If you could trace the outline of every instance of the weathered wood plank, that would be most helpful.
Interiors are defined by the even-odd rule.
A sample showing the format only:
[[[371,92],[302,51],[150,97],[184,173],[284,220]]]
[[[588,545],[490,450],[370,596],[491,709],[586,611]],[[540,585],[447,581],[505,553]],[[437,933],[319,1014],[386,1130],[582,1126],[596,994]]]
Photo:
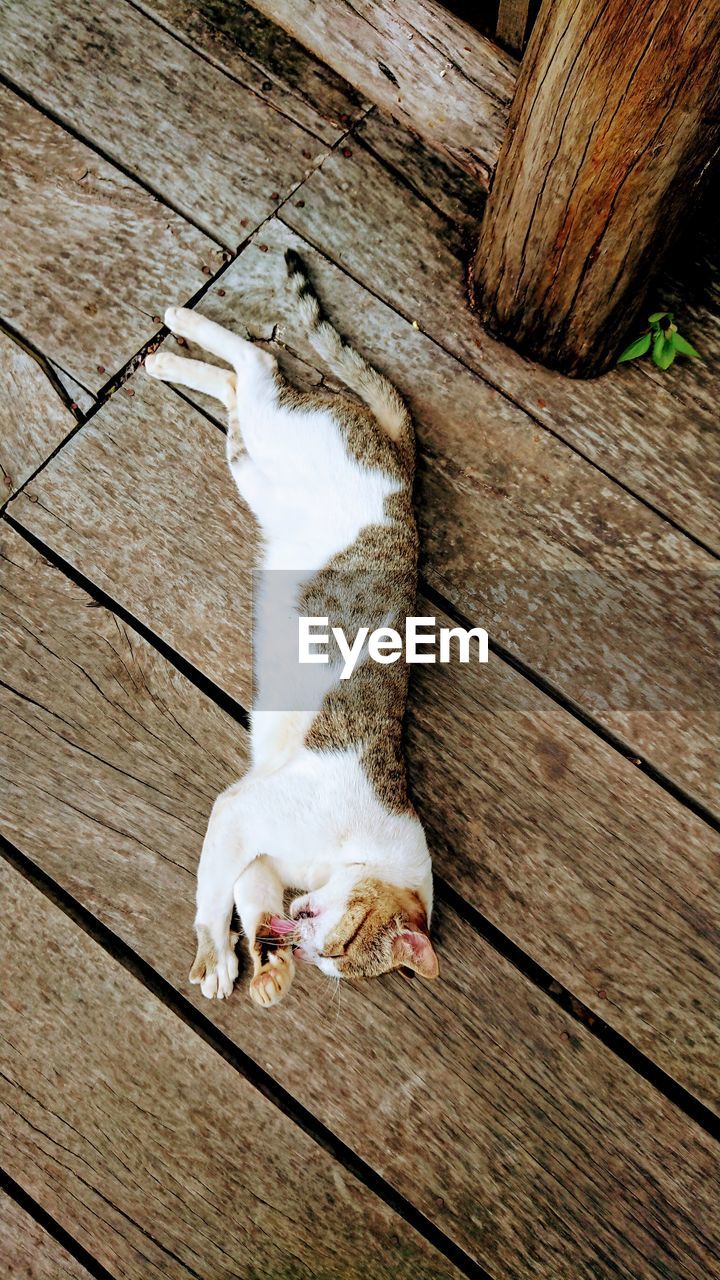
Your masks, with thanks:
[[[402,177],[422,200],[428,202],[448,218],[462,226],[468,237],[474,235],[485,204],[486,195],[471,176],[457,164],[440,154],[389,117],[373,109],[355,129],[354,134],[362,140],[364,146]]]
[[[433,0],[413,0],[412,5],[397,6],[390,0],[366,0],[352,5],[343,0],[325,0],[322,7],[299,0],[256,0],[254,5],[347,79],[380,108],[426,139],[436,150],[462,166],[486,188],[495,164],[505,128],[517,72],[517,62],[476,30]]]
[[[591,382],[576,382],[532,363],[484,333],[467,303],[466,274],[467,251],[464,230],[432,210],[363,146],[351,146],[352,155],[332,155],[303,187],[301,205],[292,200],[283,209],[282,218],[375,293],[527,410],[535,418],[702,541],[720,551],[718,493],[720,446],[716,412],[707,398],[718,399],[718,365],[701,340],[709,363],[686,362],[661,379],[649,379],[642,369],[625,366]],[[664,306],[664,286],[658,285],[657,303]],[[692,288],[684,290],[682,316]]]
[[[90,1280],[89,1273],[51,1236],[24,1210],[4,1192],[0,1192],[0,1255],[8,1280]]]
[[[71,402],[71,408],[74,403],[83,415],[88,412],[96,402],[95,397],[83,386],[60,366],[51,360],[49,363]]]
[[[495,657],[488,669],[446,668],[419,681],[413,701],[414,774],[423,812],[437,844],[438,866],[455,887],[580,997],[713,1106],[717,1102],[718,1027],[704,991],[719,962],[710,922],[715,897],[712,832],[594,735]],[[251,571],[254,561],[254,526],[233,491],[220,433],[171,391],[137,374],[133,401],[112,399],[9,511],[245,706],[251,699]],[[461,453],[462,424],[487,410],[467,396],[471,374],[443,366],[444,354],[422,351],[429,340],[386,330],[384,351],[399,350],[424,407],[421,426],[425,448],[432,451],[437,423]],[[238,296],[253,326],[263,330],[276,257],[256,254],[266,264],[256,276],[251,265],[226,281],[231,305],[238,309]],[[421,508],[427,536],[440,551],[445,533],[430,527],[461,507],[453,489],[440,489],[428,466],[421,479]],[[377,336],[372,300],[354,299],[352,289],[331,267],[321,283],[333,306],[339,294],[369,332]],[[514,424],[500,420],[495,429],[511,442]],[[431,389],[452,387],[452,404]],[[212,314],[221,314],[225,301],[209,299]]]
[[[713,661],[716,565],[712,558],[595,471],[423,335],[299,242],[339,329],[390,374],[412,404],[424,453],[418,502],[429,582],[467,615],[641,755],[707,803],[715,804],[717,735]],[[137,383],[135,406],[118,401],[46,470],[13,508],[28,525],[89,572],[105,574],[106,590],[138,592],[172,624],[175,602],[163,606],[163,547],[146,515],[161,502],[169,507],[162,529],[179,525],[176,493],[143,464],[144,413],[160,418],[163,401]],[[275,222],[264,227],[260,243],[249,247],[223,277],[223,297],[213,290],[201,305],[218,320],[232,323],[238,316],[266,336],[287,310],[283,248],[290,240],[287,230]],[[150,567],[138,587],[130,574],[116,536],[99,535],[98,521],[124,523],[131,510]],[[298,325],[290,316],[281,330],[292,348],[310,362],[314,357]],[[196,573],[207,548],[197,548],[189,531],[180,531],[181,543]],[[129,500],[117,498],[117,515],[112,514],[113,499],[105,495],[130,473]],[[93,477],[77,471],[76,458],[97,472]],[[161,424],[156,435],[168,441],[169,424]],[[116,444],[127,429],[133,445]],[[209,516],[213,501],[198,497]],[[183,410],[171,408],[176,425]]]
[[[29,350],[0,328],[0,400],[3,405],[3,428],[0,434],[0,503],[5,501],[36,469],[52,452],[76,425],[76,418],[60,394],[40,360]]]
[[[5,869],[3,894],[8,948],[1,1010],[6,1044],[2,1093],[4,1162],[15,1177],[107,1267],[127,1278],[273,1276],[341,1275],[351,1280],[388,1277],[458,1277],[460,1273],[316,1144],[16,871]]]
[[[221,262],[215,245],[91,151],[5,88],[0,88],[0,120],[5,146],[5,176],[0,212],[4,265],[0,286],[0,313],[38,348],[94,391],[105,385],[113,371],[125,364],[160,327],[154,319],[171,288],[177,297],[191,297],[204,282],[203,265],[216,270]]]
[[[39,478],[27,495],[27,523],[79,567],[84,566],[96,583],[163,637],[174,635],[178,590],[184,600],[182,638],[177,634],[179,650],[194,661],[203,653],[205,671],[241,702],[247,703],[250,693],[251,651],[251,575],[255,560],[255,534],[252,522],[239,516],[239,500],[223,473],[224,439],[216,427],[193,411],[179,398],[142,375],[132,380],[133,398],[116,395],[83,430],[83,450],[58,455],[59,472],[54,469],[46,485]],[[89,545],[97,534],[97,508],[107,531],[97,560]],[[72,512],[67,506],[66,486],[71,471],[77,484]],[[68,536],[61,546],[52,531],[63,525]],[[213,481],[198,485],[198,463]],[[155,440],[150,452],[142,437],[148,431]],[[208,582],[208,566],[223,568]],[[13,515],[25,519],[17,504],[10,504]],[[154,511],[160,520],[148,520],[148,511]]]
[[[136,5],[200,51],[218,66],[323,140],[332,144],[345,130],[349,122],[363,114],[366,106],[359,94],[327,65],[310,54],[280,28],[242,0],[142,0]]]
[[[10,0],[0,0],[3,36],[0,65],[8,77],[143,181],[170,204],[232,249],[247,235],[247,227],[257,226],[303,177],[315,160],[325,154],[328,146],[258,96],[199,56],[123,0],[111,0],[99,7],[90,0],[30,0],[20,9]]]
[[[494,1274],[610,1280],[708,1280],[720,1230],[712,1187],[717,1155],[706,1135],[521,977],[447,908],[438,908],[436,928],[444,971],[438,984],[406,984],[400,977],[343,986],[337,1006],[328,1003],[330,988],[317,973],[301,974],[296,995],[266,1019],[242,995],[221,1006],[210,1005],[184,984],[192,908],[192,875],[207,808],[215,791],[242,766],[243,732],[136,635],[105,610],[87,608],[87,597],[11,533],[6,540],[7,682],[18,692],[3,694],[10,744],[5,829],[18,846],[177,986],[218,1026]],[[162,1183],[168,1163],[180,1162],[171,1184],[211,1238],[213,1196],[224,1208],[223,1176],[235,1195],[233,1150],[226,1142],[227,1117],[249,1147],[242,1160],[251,1171],[255,1133],[263,1129],[263,1152],[282,1150],[289,1175],[282,1202],[306,1208],[284,1132],[277,1137],[257,1096],[246,1126],[245,1085],[186,1039],[187,1033],[95,948],[67,936],[46,904],[26,924],[46,960],[26,962],[24,936],[8,949],[14,964],[22,957],[22,1017],[13,1009],[13,1044],[43,1059],[30,1087],[36,1097],[52,1096],[55,1121],[28,1098],[15,1103],[43,1131],[41,1163],[10,1130],[16,1159],[37,1200],[53,1195],[53,1213],[61,1221],[69,1176],[50,1162],[54,1137],[71,1149],[70,1168],[81,1155],[88,1188],[78,1190],[84,1231],[99,1159],[63,1121],[85,1136],[92,1116],[103,1169],[119,1172],[109,1200],[126,1208],[131,1224],[154,1214],[152,1235],[181,1255],[198,1233],[170,1237]],[[115,1156],[134,1166],[137,1140],[161,1184],[146,1208],[147,1185],[133,1193]],[[184,1160],[203,1147],[203,1208],[197,1202]],[[87,1097],[58,1093],[53,1068],[65,1082],[76,1077],[74,1054]],[[234,1211],[223,1228],[223,1246],[232,1253],[242,1212]],[[93,973],[79,996],[66,987],[65,972]],[[137,1026],[152,1018],[150,1059],[137,1043]],[[85,1064],[88,1022],[103,1059]],[[209,1080],[205,1103],[194,1093],[199,1075]],[[126,1108],[114,1134],[101,1112],[115,1114]],[[223,1116],[215,1109],[217,1071],[221,1072]],[[341,1231],[331,1216],[335,1237],[350,1238],[355,1218]],[[169,1126],[157,1138],[151,1114]]]
[[[493,655],[486,669],[422,668],[412,694],[408,730],[411,789],[427,830],[436,866],[453,887],[592,1010],[720,1114],[720,1026],[716,1014],[720,990],[719,896],[717,882],[720,839],[698,819],[666,796],[634,767]],[[421,612],[435,615],[438,611],[421,598]]]

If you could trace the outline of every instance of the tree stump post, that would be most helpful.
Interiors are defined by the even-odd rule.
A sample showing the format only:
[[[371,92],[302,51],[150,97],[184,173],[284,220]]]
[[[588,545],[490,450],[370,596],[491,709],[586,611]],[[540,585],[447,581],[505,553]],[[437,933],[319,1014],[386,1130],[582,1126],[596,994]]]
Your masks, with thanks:
[[[510,118],[472,267],[478,309],[489,330],[533,359],[572,376],[595,376],[606,369],[645,320],[644,309],[650,281],[690,205],[697,199],[702,177],[720,146],[720,6],[717,0],[653,0],[544,0],[522,65]]]

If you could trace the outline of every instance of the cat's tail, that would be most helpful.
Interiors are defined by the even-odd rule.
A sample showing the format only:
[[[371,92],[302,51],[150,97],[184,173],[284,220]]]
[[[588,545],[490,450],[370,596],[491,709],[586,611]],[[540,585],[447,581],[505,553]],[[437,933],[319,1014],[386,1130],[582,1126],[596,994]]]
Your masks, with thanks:
[[[328,321],[323,317],[319,301],[310,281],[303,261],[294,250],[288,249],[285,254],[290,288],[313,347],[328,365],[333,373],[346,383],[368,405],[382,428],[393,441],[410,443],[413,439],[411,418],[403,401],[393,385],[381,374],[369,365],[361,355],[344,343],[340,336]]]

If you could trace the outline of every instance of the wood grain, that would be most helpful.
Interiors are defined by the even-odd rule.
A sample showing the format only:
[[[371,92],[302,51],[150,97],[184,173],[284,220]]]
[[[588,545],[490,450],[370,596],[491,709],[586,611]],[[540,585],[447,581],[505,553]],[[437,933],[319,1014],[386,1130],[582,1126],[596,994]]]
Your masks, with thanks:
[[[6,962],[2,1020],[8,1044],[2,1092],[4,1162],[60,1223],[67,1225],[102,1264],[130,1280],[154,1277],[233,1277],[341,1275],[351,1280],[387,1277],[458,1277],[460,1273],[326,1153],[15,870],[6,869],[3,892],[10,960]]]
[[[256,0],[256,7],[330,65],[384,111],[421,136],[440,153],[465,168],[482,186],[487,187],[503,136],[517,72],[516,61],[469,25],[432,0],[413,0],[412,5],[398,6],[390,0],[366,0],[352,5],[343,0],[324,0],[322,7],[299,0]]]
[[[111,0],[99,7],[90,0],[29,0],[21,9],[10,0],[1,0],[3,39],[0,66],[11,80],[129,170],[194,223],[232,249],[246,237],[248,228],[261,223],[327,150],[327,145],[254,93],[193,52],[123,0]]]
[[[438,984],[407,984],[400,978],[344,985],[334,1006],[331,989],[316,972],[302,974],[293,997],[268,1019],[240,993],[224,1007],[208,1004],[185,984],[192,905],[192,876],[205,816],[215,790],[242,766],[243,732],[110,612],[87,607],[87,598],[14,535],[8,534],[4,576],[9,690],[4,695],[10,748],[5,829],[15,843],[202,1009],[203,1013],[494,1274],[573,1279],[708,1280],[720,1230],[712,1187],[717,1157],[709,1138],[516,972],[442,904],[435,925],[443,971]],[[235,1170],[264,1168],[263,1197],[268,1200],[267,1151],[283,1151],[282,1205],[298,1205],[296,1221],[314,1223],[318,1202],[325,1217],[309,1233],[319,1261],[329,1238],[352,1241],[357,1218],[338,1189],[347,1223],[341,1231],[322,1197],[325,1157],[312,1163],[307,1209],[308,1166],[298,1172],[284,1122],[238,1078],[45,902],[24,914],[9,910],[11,980],[13,1060],[32,1096],[11,1095],[23,1118],[3,1130],[16,1176],[62,1221],[73,1189],[73,1218],[99,1247],[125,1259],[134,1244],[145,1256],[122,1274],[147,1276],[160,1245],[185,1259],[192,1242],[210,1252],[227,1196],[245,1203]],[[224,1223],[220,1240],[232,1256],[245,1215],[236,1209]],[[373,1230],[380,1250],[391,1225],[386,1214]],[[203,1198],[195,1194],[197,1150],[202,1151]],[[245,1148],[227,1147],[227,1116]],[[89,1218],[93,1206],[111,1223],[112,1234]],[[127,1171],[138,1169],[138,1146],[147,1172],[137,1184]],[[367,1202],[357,1192],[354,1202],[367,1219]],[[136,1232],[150,1221],[152,1241]],[[418,1274],[447,1274],[422,1264]]]
[[[0,435],[0,502],[6,501],[52,452],[76,425],[76,419],[51,379],[52,372],[26,347],[0,328],[0,399],[4,407],[3,431]]]
[[[5,88],[0,88],[0,120],[5,142],[5,178],[0,216],[5,268],[0,281],[0,314],[40,350],[95,392],[160,329],[153,317],[161,311],[168,294],[189,299],[205,280],[203,265],[215,271],[221,263],[215,245],[82,144]]]
[[[332,144],[346,129],[348,122],[363,114],[366,106],[359,94],[324,62],[312,56],[284,31],[242,0],[141,0],[136,6],[185,40],[211,61],[324,141]]]
[[[4,1192],[0,1192],[0,1255],[8,1280],[90,1280],[89,1272],[82,1266],[22,1208]]]
[[[597,473],[424,336],[300,242],[331,315],[350,340],[385,369],[408,398],[416,418],[423,452],[418,499],[427,580],[470,618],[641,755],[711,806],[715,803],[718,717],[714,697],[714,615],[716,563],[611,482],[598,483]],[[136,592],[171,622],[175,604],[161,605],[163,568],[150,568],[138,586],[117,538],[99,529],[129,520],[146,532],[128,539],[151,567],[162,557],[166,534],[158,540],[154,515],[160,502],[165,509],[159,528],[181,527],[182,558],[195,567],[227,552],[214,532],[204,547],[196,547],[197,527],[188,527],[171,480],[142,464],[148,414],[165,441],[172,424],[162,422],[161,401],[137,379],[133,403],[111,403],[14,506],[17,516],[91,575],[100,571],[108,591]],[[213,290],[201,306],[224,323],[240,317],[265,337],[287,311],[283,250],[291,239],[278,223],[264,227],[260,244],[248,248],[223,278],[224,297]],[[299,326],[290,316],[278,332],[308,363],[315,359]],[[127,471],[129,496],[113,502],[111,493]],[[175,425],[179,450],[193,452],[185,426]],[[196,500],[209,516],[213,497],[205,493]],[[221,655],[227,646],[209,639],[207,649]],[[168,400],[176,425],[183,410]],[[228,488],[218,459],[218,485]],[[183,581],[192,591],[192,573]]]
[[[489,669],[439,668],[416,684],[412,768],[423,813],[435,839],[439,867],[460,892],[592,1007],[703,1098],[717,1104],[718,1029],[704,991],[719,962],[711,924],[716,893],[713,864],[717,844],[705,824],[674,802],[632,765],[495,657]],[[220,432],[170,390],[137,374],[132,401],[114,397],[10,508],[10,512],[246,707],[251,694],[251,574],[255,553],[254,525],[233,491]],[[437,434],[461,451],[464,422],[487,412],[481,400],[467,399],[476,381],[465,370],[443,367],[444,353],[428,351],[428,339],[387,328],[375,356],[398,350],[424,413],[420,423],[425,448],[432,452]],[[277,254],[255,252],[234,265],[225,298],[209,297],[206,308],[215,316],[241,304],[254,329],[272,331],[268,287],[281,263]],[[422,522],[439,558],[445,532],[431,528],[459,507],[453,489],[439,490],[428,465],[421,487]],[[349,284],[330,267],[320,279],[330,304],[341,296],[369,333],[376,334],[378,303],[353,297]],[[295,361],[290,374],[302,384],[319,373]],[[532,473],[521,490],[522,512],[539,486]],[[495,423],[496,439],[512,440],[513,422]],[[548,528],[549,516],[533,523]]]
[[[720,434],[714,409],[719,394],[717,348],[700,341],[707,362],[684,362],[662,379],[648,378],[643,369],[624,366],[595,381],[580,383],[535,365],[484,332],[468,305],[466,282],[466,229],[433,210],[375,156],[356,144],[351,156],[333,155],[303,186],[301,207],[294,199],[283,207],[282,218],[360,282],[483,377],[550,430],[699,539],[719,550]],[[708,281],[706,269],[681,294],[685,305]],[[665,285],[658,283],[657,304],[665,306]],[[717,248],[713,242],[713,278],[717,281]],[[476,437],[476,452],[483,442]]]

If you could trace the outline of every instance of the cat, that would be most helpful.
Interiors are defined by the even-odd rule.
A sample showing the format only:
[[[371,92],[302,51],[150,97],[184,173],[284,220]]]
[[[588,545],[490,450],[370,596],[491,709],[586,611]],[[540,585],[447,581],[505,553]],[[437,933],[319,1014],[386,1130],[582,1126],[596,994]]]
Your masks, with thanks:
[[[410,414],[394,387],[341,339],[324,317],[300,256],[290,249],[285,255],[289,296],[316,352],[355,395],[323,389],[302,394],[284,383],[272,353],[189,309],[169,307],[164,318],[168,329],[232,365],[229,370],[165,352],[148,355],[144,365],[149,375],[204,392],[220,400],[228,411],[227,460],[239,493],[257,520],[262,537],[262,582],[255,601],[254,634],[256,677],[249,771],[215,801],[199,863],[196,918],[197,954],[189,977],[208,998],[228,998],[238,975],[237,935],[231,931],[234,904],[254,964],[249,991],[255,1004],[268,1008],[288,994],[298,958],[337,978],[373,977],[395,968],[435,978],[439,964],[428,934],[432,908],[432,867],[423,828],[407,793],[402,735],[408,676],[404,661],[361,661],[349,680],[340,680],[340,655],[301,671],[311,677],[300,700],[273,690],[279,663],[270,657],[277,618],[296,623],[300,614],[342,622],[348,636],[360,625],[401,626],[414,607],[418,547],[412,500],[415,448]],[[283,920],[284,893],[289,888],[306,891],[289,906],[290,922]]]

